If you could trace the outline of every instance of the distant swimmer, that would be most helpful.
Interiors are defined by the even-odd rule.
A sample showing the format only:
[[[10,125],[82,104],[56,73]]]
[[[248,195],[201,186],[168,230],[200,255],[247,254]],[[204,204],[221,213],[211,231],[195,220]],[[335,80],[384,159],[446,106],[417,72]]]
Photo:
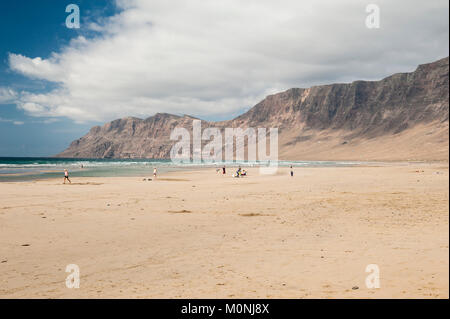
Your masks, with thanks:
[[[64,180],[63,184],[65,184],[66,180],[67,179],[70,184],[71,182],[69,178],[69,174],[67,169],[64,169]]]

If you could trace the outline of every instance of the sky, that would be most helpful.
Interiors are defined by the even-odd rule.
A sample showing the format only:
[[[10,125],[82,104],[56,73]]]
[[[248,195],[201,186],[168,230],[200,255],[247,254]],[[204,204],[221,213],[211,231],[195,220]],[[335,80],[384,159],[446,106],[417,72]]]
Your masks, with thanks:
[[[434,61],[449,55],[449,2],[445,0],[418,1],[414,0],[377,1],[351,0],[334,1],[330,0],[229,0],[225,1],[179,0],[89,0],[79,1],[49,0],[33,1],[0,1],[0,156],[51,156],[65,149],[71,141],[87,133],[90,127],[118,118],[129,116],[145,118],[159,112],[191,115],[209,120],[229,119],[246,111],[268,95],[291,88],[360,80],[377,80],[397,72],[411,72],[420,64]],[[69,4],[76,4],[80,11],[80,28],[67,28],[66,19],[71,13],[65,10]],[[371,3],[379,9],[379,24],[374,27],[374,10],[366,10]]]

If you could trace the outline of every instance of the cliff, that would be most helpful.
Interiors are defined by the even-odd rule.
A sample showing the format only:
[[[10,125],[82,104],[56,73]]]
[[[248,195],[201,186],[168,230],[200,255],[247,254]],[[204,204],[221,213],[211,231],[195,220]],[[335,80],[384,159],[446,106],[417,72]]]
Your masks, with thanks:
[[[202,128],[215,126],[222,129],[226,127],[279,127],[279,151],[280,159],[302,160],[448,160],[449,86],[449,57],[431,63],[420,65],[414,72],[395,74],[379,81],[356,81],[351,83],[322,85],[309,88],[294,88],[267,97],[247,112],[230,121],[214,122],[202,121]],[[191,133],[193,117],[159,113],[146,119],[141,119],[129,117],[112,121],[102,126],[93,127],[88,134],[72,142],[68,149],[56,156],[62,157],[103,158],[168,158],[170,150],[174,142],[169,139],[173,127],[186,127]]]

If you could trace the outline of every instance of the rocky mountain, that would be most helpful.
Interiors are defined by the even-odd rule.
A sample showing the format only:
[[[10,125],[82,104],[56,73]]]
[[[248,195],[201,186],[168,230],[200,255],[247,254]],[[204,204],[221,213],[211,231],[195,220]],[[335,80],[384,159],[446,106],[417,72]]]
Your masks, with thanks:
[[[414,72],[395,74],[379,81],[357,81],[349,83],[314,86],[310,88],[294,88],[267,97],[247,112],[230,121],[214,122],[202,121],[202,128],[211,127],[218,127],[222,130],[226,127],[267,127],[279,127],[279,159],[306,160],[448,160],[449,86],[449,57],[432,63],[420,65]],[[72,142],[68,149],[56,156],[62,157],[99,158],[168,158],[171,147],[175,142],[170,140],[170,134],[173,128],[182,126],[192,132],[192,117],[159,113],[146,119],[141,119],[129,117],[112,121],[102,126],[93,127],[88,134]]]

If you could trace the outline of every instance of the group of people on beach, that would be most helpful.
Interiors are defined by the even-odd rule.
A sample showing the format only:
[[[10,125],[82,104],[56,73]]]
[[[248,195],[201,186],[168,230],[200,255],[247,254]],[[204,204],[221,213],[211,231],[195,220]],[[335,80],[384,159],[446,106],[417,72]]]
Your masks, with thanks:
[[[233,174],[233,177],[236,177],[247,176],[247,174],[246,170],[242,170],[240,165],[239,167],[235,174]],[[217,168],[216,167],[216,172],[219,173],[222,171],[222,175],[226,175],[226,169],[225,165],[221,168],[223,169]]]
[[[247,172],[246,170],[241,168],[241,166],[239,166],[235,174],[233,174],[233,177],[238,177],[247,176]],[[292,178],[294,174],[293,167],[294,166],[290,165],[290,175]],[[222,174],[225,175],[226,173],[226,171],[225,164],[222,168]],[[216,172],[219,173],[220,171],[219,167],[218,169],[217,167]]]
[[[238,178],[243,176],[247,176],[247,171],[242,169],[241,166],[239,166],[236,172],[233,176]],[[67,169],[64,169],[64,179],[63,184],[67,183],[66,182],[66,179],[71,185],[71,181],[69,177],[69,173]],[[153,169],[153,176],[155,180],[157,176],[157,169],[155,166]],[[293,171],[293,167],[294,166],[290,165],[290,175],[292,178],[294,173]],[[226,173],[226,169],[225,164],[222,168],[222,174],[225,175]],[[219,172],[220,170],[221,169],[216,169],[216,172]]]
[[[63,184],[67,183],[66,182],[66,179],[71,185],[71,181],[69,177],[69,173],[67,169],[64,169],[64,177]],[[153,170],[153,176],[155,180],[157,176],[157,169],[155,166]],[[81,168],[83,168],[83,165],[81,165]]]

